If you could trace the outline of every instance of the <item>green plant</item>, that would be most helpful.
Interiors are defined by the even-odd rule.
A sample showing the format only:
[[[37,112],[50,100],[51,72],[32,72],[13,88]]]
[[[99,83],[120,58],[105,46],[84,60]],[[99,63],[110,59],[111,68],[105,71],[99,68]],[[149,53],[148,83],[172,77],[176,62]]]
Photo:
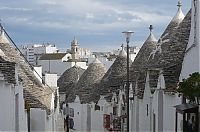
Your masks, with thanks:
[[[196,73],[190,74],[189,78],[181,80],[183,81],[179,83],[177,91],[180,93],[184,94],[182,95],[184,96],[191,101],[195,102],[193,101],[195,101],[195,96],[196,98],[200,97],[200,75],[198,72],[194,72]]]

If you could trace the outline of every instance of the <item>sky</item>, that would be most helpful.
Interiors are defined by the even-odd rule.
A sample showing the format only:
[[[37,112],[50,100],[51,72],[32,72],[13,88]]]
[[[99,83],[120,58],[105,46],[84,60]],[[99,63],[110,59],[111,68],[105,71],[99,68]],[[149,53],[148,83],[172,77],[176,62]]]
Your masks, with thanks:
[[[114,49],[119,49],[122,43],[126,43],[122,31],[132,30],[134,33],[131,39],[130,46],[141,46],[149,35],[149,25],[154,25],[154,33],[157,39],[162,33],[167,25],[176,13],[178,8],[177,5],[178,0],[0,0],[0,18],[2,24],[14,42],[18,45],[41,43],[50,43],[54,44],[61,49],[70,48],[71,42],[75,36],[79,43],[79,46],[83,48],[89,48],[93,51],[110,51]],[[188,12],[191,6],[191,0],[182,0],[183,5],[182,9],[184,14]]]

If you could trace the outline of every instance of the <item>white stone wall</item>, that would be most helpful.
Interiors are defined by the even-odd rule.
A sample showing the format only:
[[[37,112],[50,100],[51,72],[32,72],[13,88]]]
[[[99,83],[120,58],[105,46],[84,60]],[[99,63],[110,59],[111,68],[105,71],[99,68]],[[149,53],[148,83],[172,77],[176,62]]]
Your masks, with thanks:
[[[63,62],[60,60],[50,60],[50,72],[53,73],[57,73],[58,77],[60,77],[65,71],[66,70],[74,66],[75,64],[75,62]],[[43,66],[42,67],[42,73],[45,73],[49,71],[49,60],[40,60],[38,61],[39,65]],[[76,65],[79,66],[84,69],[87,69],[86,62],[77,62]]]
[[[76,131],[87,131],[88,127],[87,129],[87,108],[88,108],[87,104],[82,104],[78,103],[74,102],[76,103],[71,103],[67,104],[69,105],[69,108],[73,108],[74,110],[74,117],[69,117],[72,118],[74,121],[74,129],[76,129]]]
[[[4,80],[0,80],[0,107],[1,105],[0,112],[0,131],[15,131],[15,89],[12,85],[5,82]]]
[[[164,114],[163,119],[164,117],[163,124],[164,124],[163,127],[165,128],[162,128],[166,131],[175,131],[175,118],[176,108],[175,110],[174,106],[177,105],[181,104],[181,97],[178,97],[178,94],[173,95],[169,94],[164,94],[164,112],[163,112]],[[180,122],[181,118],[177,118],[179,119],[178,122],[178,130],[180,130]]]
[[[67,69],[66,63],[68,62],[63,62],[60,60],[49,60],[51,61],[47,60],[40,60],[39,59],[38,64],[42,66],[42,73],[44,73],[49,72],[49,65],[50,63],[50,73],[57,73],[59,77],[60,76],[64,73],[63,72]]]
[[[182,69],[180,77],[180,81],[182,81],[182,79],[190,77],[189,76],[189,74],[196,72],[200,72],[200,0],[195,0],[197,1],[196,4],[197,5],[196,9],[196,17],[194,17],[195,9],[194,4],[192,4],[192,11],[191,28],[189,40],[186,51],[183,62]],[[196,27],[195,25],[196,23]],[[196,34],[196,38],[195,36]],[[193,45],[194,44],[196,45]]]
[[[38,79],[42,84],[42,67],[40,66],[35,66],[34,68],[35,72],[34,70],[34,74]],[[37,72],[37,73],[36,74],[36,72]]]
[[[101,110],[103,109],[98,110],[94,110],[94,105],[92,106],[91,117],[91,131],[104,131],[103,124],[103,117],[104,111]]]
[[[30,130],[33,131],[41,131],[45,132],[46,130],[46,119],[47,119],[46,115],[46,111],[41,109],[35,108],[31,108],[30,111]]]
[[[18,84],[15,88],[15,99],[17,94],[18,98],[18,106],[19,116],[18,114],[17,116],[15,111],[15,118],[18,118],[17,121],[18,119],[19,131],[26,131],[27,129],[27,122],[26,111],[24,106],[24,102],[23,89],[22,84]],[[15,109],[16,112],[17,110]],[[16,106],[16,103],[15,104]]]
[[[46,73],[45,76],[45,84],[46,84],[51,87],[57,87],[57,74],[50,73]]]
[[[57,47],[56,47],[52,45],[48,45],[47,47],[46,45],[46,53],[57,53],[57,49],[58,51]]]
[[[19,82],[18,81],[18,74],[17,70],[18,68],[16,64],[15,75],[16,83],[15,85],[7,83],[4,79],[4,77],[1,73],[0,76],[0,107],[1,105],[0,112],[0,131],[26,131],[27,129],[27,123],[26,112],[24,108],[24,103],[23,88],[21,83]]]

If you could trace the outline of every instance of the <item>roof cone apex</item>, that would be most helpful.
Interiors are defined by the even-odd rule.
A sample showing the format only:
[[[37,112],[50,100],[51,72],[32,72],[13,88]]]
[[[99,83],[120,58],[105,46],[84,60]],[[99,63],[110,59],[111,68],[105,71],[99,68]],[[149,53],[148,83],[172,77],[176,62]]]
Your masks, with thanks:
[[[178,6],[177,4],[178,8],[178,10],[176,14],[173,18],[172,21],[175,22],[180,22],[184,19],[185,15],[183,14],[182,9],[181,10],[182,4],[180,0],[178,2]]]
[[[3,44],[7,43],[11,43],[10,42],[6,36],[5,35],[4,29],[1,29],[0,32],[0,43],[5,43]]]
[[[148,38],[147,37],[147,41],[157,42],[158,41],[155,37],[153,33],[153,25],[150,25],[149,30],[150,30],[150,34]]]
[[[125,50],[123,49],[122,49],[119,54],[119,56],[127,57],[127,54]]]
[[[96,58],[95,59],[93,62],[93,64],[98,64],[96,63],[100,64],[102,62],[98,60],[100,59]]]
[[[148,38],[147,37],[147,41],[151,41],[156,42],[159,40],[157,40],[152,32],[150,32],[150,34]]]

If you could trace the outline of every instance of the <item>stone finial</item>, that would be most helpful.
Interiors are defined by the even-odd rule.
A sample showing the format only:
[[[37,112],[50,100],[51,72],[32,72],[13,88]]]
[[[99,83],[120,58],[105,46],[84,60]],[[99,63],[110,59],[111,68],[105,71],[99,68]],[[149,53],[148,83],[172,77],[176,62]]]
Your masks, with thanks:
[[[179,0],[178,3],[178,5],[177,5],[180,9],[182,6],[182,4],[181,0]]]
[[[149,29],[150,31],[151,33],[153,29],[153,25],[150,25]]]
[[[120,56],[126,57],[127,55],[126,51],[124,49],[124,44],[121,45],[122,49],[119,53],[119,57]]]
[[[157,41],[157,39],[155,37],[153,33],[153,25],[150,25],[149,27],[150,33],[149,38],[148,36],[147,41]]]
[[[185,17],[181,9],[182,5],[182,4],[181,0],[178,0],[178,5],[177,3],[178,9],[178,10],[176,14],[172,20],[174,22],[178,23],[182,22],[182,21],[184,18]]]
[[[123,51],[124,49],[124,44],[121,45],[122,49]]]

